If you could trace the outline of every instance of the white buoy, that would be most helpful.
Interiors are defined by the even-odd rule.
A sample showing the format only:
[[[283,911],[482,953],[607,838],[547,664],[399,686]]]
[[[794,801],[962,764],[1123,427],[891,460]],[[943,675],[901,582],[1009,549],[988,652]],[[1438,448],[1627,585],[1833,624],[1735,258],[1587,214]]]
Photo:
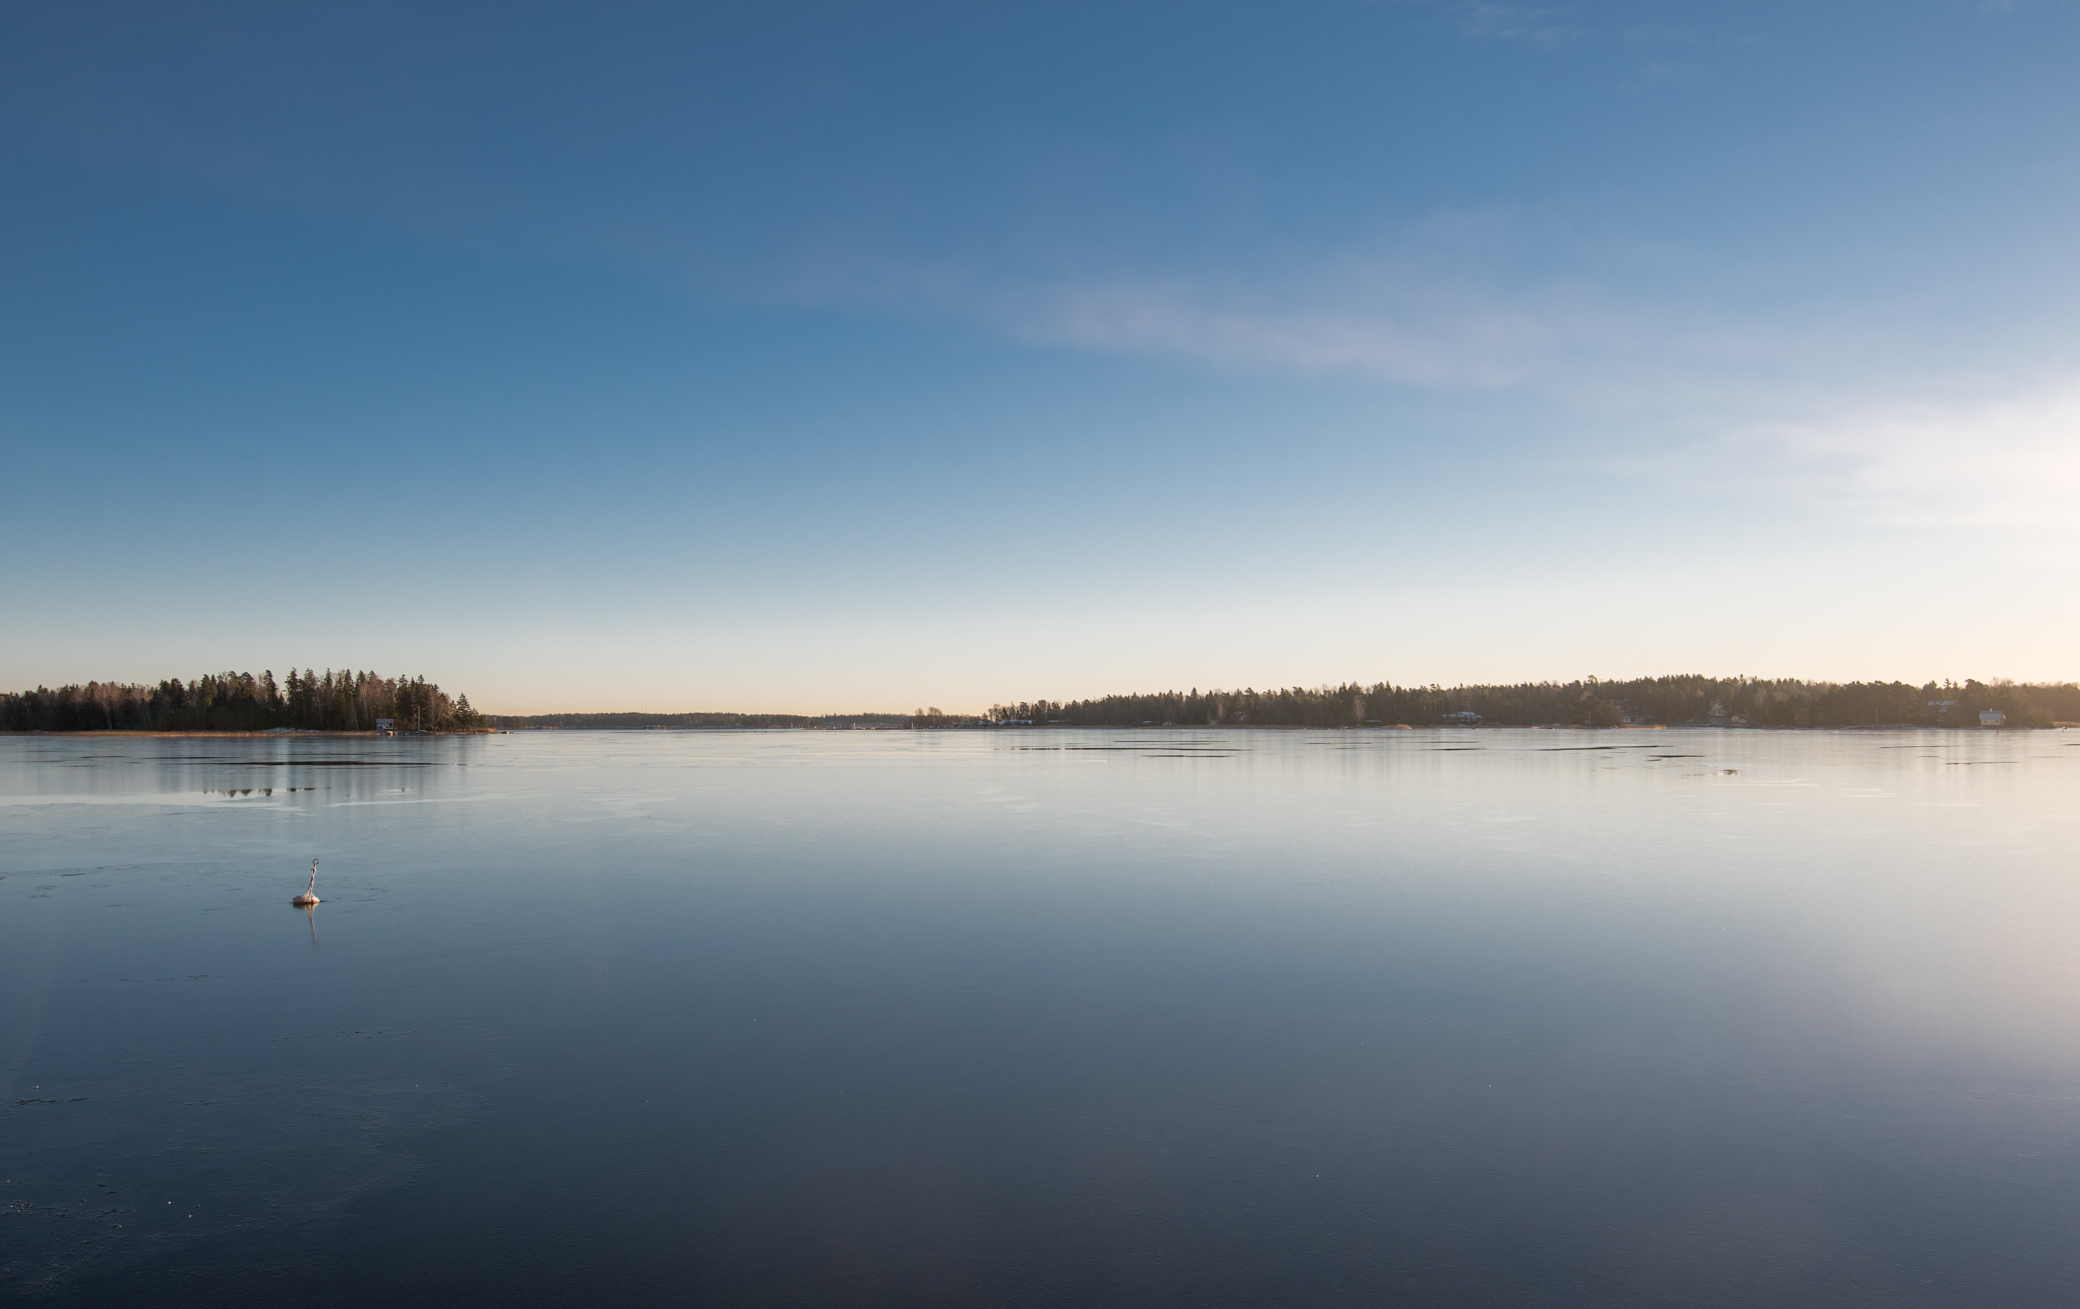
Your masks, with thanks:
[[[292,899],[291,904],[300,907],[313,906],[321,902],[320,898],[315,896],[315,879],[319,860],[314,858],[311,865],[310,882],[306,892],[300,894]]]

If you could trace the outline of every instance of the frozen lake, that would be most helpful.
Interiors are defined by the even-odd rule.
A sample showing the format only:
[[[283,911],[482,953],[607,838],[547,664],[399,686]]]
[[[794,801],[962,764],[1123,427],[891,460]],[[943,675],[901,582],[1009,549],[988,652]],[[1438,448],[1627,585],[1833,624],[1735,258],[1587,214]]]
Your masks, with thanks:
[[[2073,1305],[2080,1283],[2080,732],[1006,731],[545,733],[439,739],[0,739],[0,1297],[61,1304],[1525,1305]],[[318,856],[320,907],[289,907]]]

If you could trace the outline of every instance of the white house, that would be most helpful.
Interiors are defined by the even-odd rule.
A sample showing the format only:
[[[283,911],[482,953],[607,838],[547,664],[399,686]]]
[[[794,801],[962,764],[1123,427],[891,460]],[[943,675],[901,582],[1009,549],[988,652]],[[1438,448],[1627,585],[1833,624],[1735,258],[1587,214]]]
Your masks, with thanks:
[[[1984,710],[1979,715],[1979,722],[1982,727],[2001,727],[2005,721],[2005,715],[2003,711],[1997,710]]]

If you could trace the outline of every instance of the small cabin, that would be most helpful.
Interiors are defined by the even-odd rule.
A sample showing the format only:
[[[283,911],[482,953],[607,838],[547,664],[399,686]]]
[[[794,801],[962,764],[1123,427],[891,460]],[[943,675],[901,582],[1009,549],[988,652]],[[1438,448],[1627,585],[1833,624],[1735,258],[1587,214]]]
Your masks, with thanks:
[[[1470,726],[1482,722],[1482,716],[1470,710],[1445,713],[1442,717],[1445,722],[1458,725]]]
[[[374,721],[379,736],[394,735],[394,718],[379,718]]]
[[[1979,722],[1982,727],[2000,727],[2004,725],[2005,719],[2005,712],[1998,710],[1989,709],[1981,712],[1979,716]]]

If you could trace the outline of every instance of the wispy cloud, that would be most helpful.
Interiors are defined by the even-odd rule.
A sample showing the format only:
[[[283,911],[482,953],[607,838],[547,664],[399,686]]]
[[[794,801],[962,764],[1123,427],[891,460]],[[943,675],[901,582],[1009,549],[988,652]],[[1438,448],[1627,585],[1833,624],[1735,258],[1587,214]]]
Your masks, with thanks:
[[[2080,544],[2080,328],[2005,301],[2001,314],[1963,313],[1908,286],[1881,303],[1841,297],[1787,304],[1672,248],[1589,246],[1571,276],[1526,276],[1519,224],[1479,215],[1438,217],[1373,250],[1207,273],[1007,275],[949,261],[937,265],[837,256],[797,267],[789,298],[969,321],[1008,338],[1074,350],[1159,358],[1223,370],[1369,381],[1441,392],[1508,392],[1552,434],[1556,455],[1648,485],[1748,496],[1858,525],[2019,533]]]
[[[1555,8],[1491,2],[1487,0],[1457,0],[1447,6],[1458,18],[1461,31],[1468,36],[1484,39],[1545,43],[1557,42],[1574,34],[1574,28],[1567,20],[1567,11]]]
[[[1086,349],[1169,355],[1257,369],[1365,376],[1432,389],[1514,388],[1562,404],[1577,417],[1626,411],[1625,427],[1662,431],[1664,455],[1632,465],[1632,472],[1810,507],[1868,526],[1977,529],[2080,541],[2080,376],[1922,376],[1918,386],[1933,399],[1908,400],[1917,385],[1879,362],[1887,343],[1878,331],[1861,345],[1820,323],[1803,332],[1759,324],[1689,323],[1670,313],[1618,307],[1565,288],[1520,298],[1412,294],[1366,311],[1209,304],[1181,286],[1109,285],[1068,288],[1026,301],[1015,330],[1026,336]]]
[[[1015,339],[1072,349],[1194,361],[1237,370],[1359,377],[1432,388],[1485,388],[1529,383],[1553,374],[1569,342],[1609,336],[1609,325],[1585,334],[1581,324],[1603,312],[1578,290],[1559,282],[1529,292],[1485,289],[1486,282],[1451,270],[1466,263],[1468,249],[1494,239],[1475,218],[1440,222],[1408,251],[1373,256],[1347,255],[1214,277],[1119,274],[1005,275],[954,262],[904,262],[853,249],[825,250],[798,260],[784,276],[748,293],[806,304],[841,304],[968,320]]]
[[[1772,500],[1822,508],[1860,525],[1902,528],[1968,528],[2060,540],[2062,556],[2080,539],[2080,380],[2070,380],[1979,399],[1947,403],[1876,402],[1842,407],[1830,416],[1739,427],[1660,460],[1635,465],[1634,471],[1769,495]]]
[[[1188,286],[1123,282],[1080,284],[1007,295],[996,308],[1012,331],[1028,338],[1076,348],[1189,358],[1250,369],[1360,375],[1427,387],[1496,387],[1526,382],[1544,373],[1560,331],[1548,314],[1535,307],[1480,301],[1470,297],[1451,303],[1378,303],[1365,310],[1228,300]]]

